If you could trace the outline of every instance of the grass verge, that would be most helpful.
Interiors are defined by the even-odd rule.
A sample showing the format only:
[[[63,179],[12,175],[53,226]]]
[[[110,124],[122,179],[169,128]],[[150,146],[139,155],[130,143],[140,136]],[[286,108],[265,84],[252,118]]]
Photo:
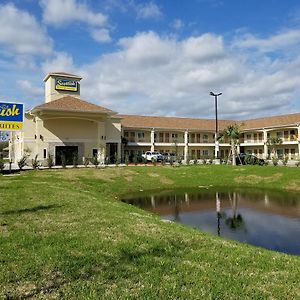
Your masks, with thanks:
[[[164,167],[135,167],[104,169],[78,169],[39,171],[30,171],[14,177],[0,177],[0,296],[7,299],[33,298],[48,299],[246,299],[300,299],[300,257],[291,256],[269,251],[222,239],[178,224],[162,222],[159,217],[123,203],[119,201],[119,196],[125,193],[149,189],[184,187],[196,187],[200,185],[212,185],[216,187],[251,187],[300,192],[300,171],[295,168],[262,167],[250,166],[233,168],[228,166],[193,166],[180,168]]]

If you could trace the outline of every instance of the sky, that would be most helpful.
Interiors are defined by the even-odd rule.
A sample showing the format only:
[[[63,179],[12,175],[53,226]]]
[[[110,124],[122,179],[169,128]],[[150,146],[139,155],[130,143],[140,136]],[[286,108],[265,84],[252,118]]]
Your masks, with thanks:
[[[67,72],[82,76],[81,87],[81,98],[124,114],[132,114],[202,118],[214,118],[214,99],[209,95],[210,91],[221,94],[218,103],[219,118],[238,120],[289,113],[300,112],[300,2],[295,0],[188,0],[149,0],[18,0],[12,1],[0,0],[0,101],[23,102],[28,110],[44,101],[44,76],[49,72]]]

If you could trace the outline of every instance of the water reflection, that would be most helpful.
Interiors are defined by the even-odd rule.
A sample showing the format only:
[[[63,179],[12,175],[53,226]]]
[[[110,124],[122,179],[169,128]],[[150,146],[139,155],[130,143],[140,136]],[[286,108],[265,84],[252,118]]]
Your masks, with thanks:
[[[264,191],[252,190],[215,191],[208,188],[203,188],[202,190],[178,191],[166,191],[155,194],[147,195],[132,195],[123,200],[128,203],[133,204],[150,211],[160,214],[162,218],[178,222],[210,232],[221,236],[274,250],[300,255],[300,198],[298,194],[284,193],[272,193]]]

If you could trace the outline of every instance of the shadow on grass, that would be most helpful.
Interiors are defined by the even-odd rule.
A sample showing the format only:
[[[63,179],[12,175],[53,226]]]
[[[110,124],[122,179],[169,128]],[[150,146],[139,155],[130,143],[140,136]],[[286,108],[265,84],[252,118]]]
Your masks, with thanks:
[[[11,210],[5,211],[1,213],[0,214],[1,215],[10,215],[17,214],[30,213],[39,211],[44,210],[46,210],[54,208],[61,207],[61,205],[52,204],[50,205],[39,205],[34,207],[21,209]]]

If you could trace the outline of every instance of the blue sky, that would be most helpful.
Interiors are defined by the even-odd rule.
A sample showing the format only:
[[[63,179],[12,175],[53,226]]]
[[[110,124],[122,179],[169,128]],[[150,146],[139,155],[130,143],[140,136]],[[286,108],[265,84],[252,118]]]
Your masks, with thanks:
[[[82,98],[122,113],[152,115],[214,118],[214,107],[209,91],[222,92],[219,102],[219,113],[222,118],[244,119],[277,114],[299,112],[300,80],[300,2],[291,0],[286,1],[272,0],[259,1],[253,0],[191,0],[187,1],[177,0],[153,1],[123,0],[84,1],[76,0],[18,0],[12,1],[0,0],[0,101],[23,101],[28,109],[43,101],[44,88],[42,79],[48,71],[63,71],[82,75]]]

